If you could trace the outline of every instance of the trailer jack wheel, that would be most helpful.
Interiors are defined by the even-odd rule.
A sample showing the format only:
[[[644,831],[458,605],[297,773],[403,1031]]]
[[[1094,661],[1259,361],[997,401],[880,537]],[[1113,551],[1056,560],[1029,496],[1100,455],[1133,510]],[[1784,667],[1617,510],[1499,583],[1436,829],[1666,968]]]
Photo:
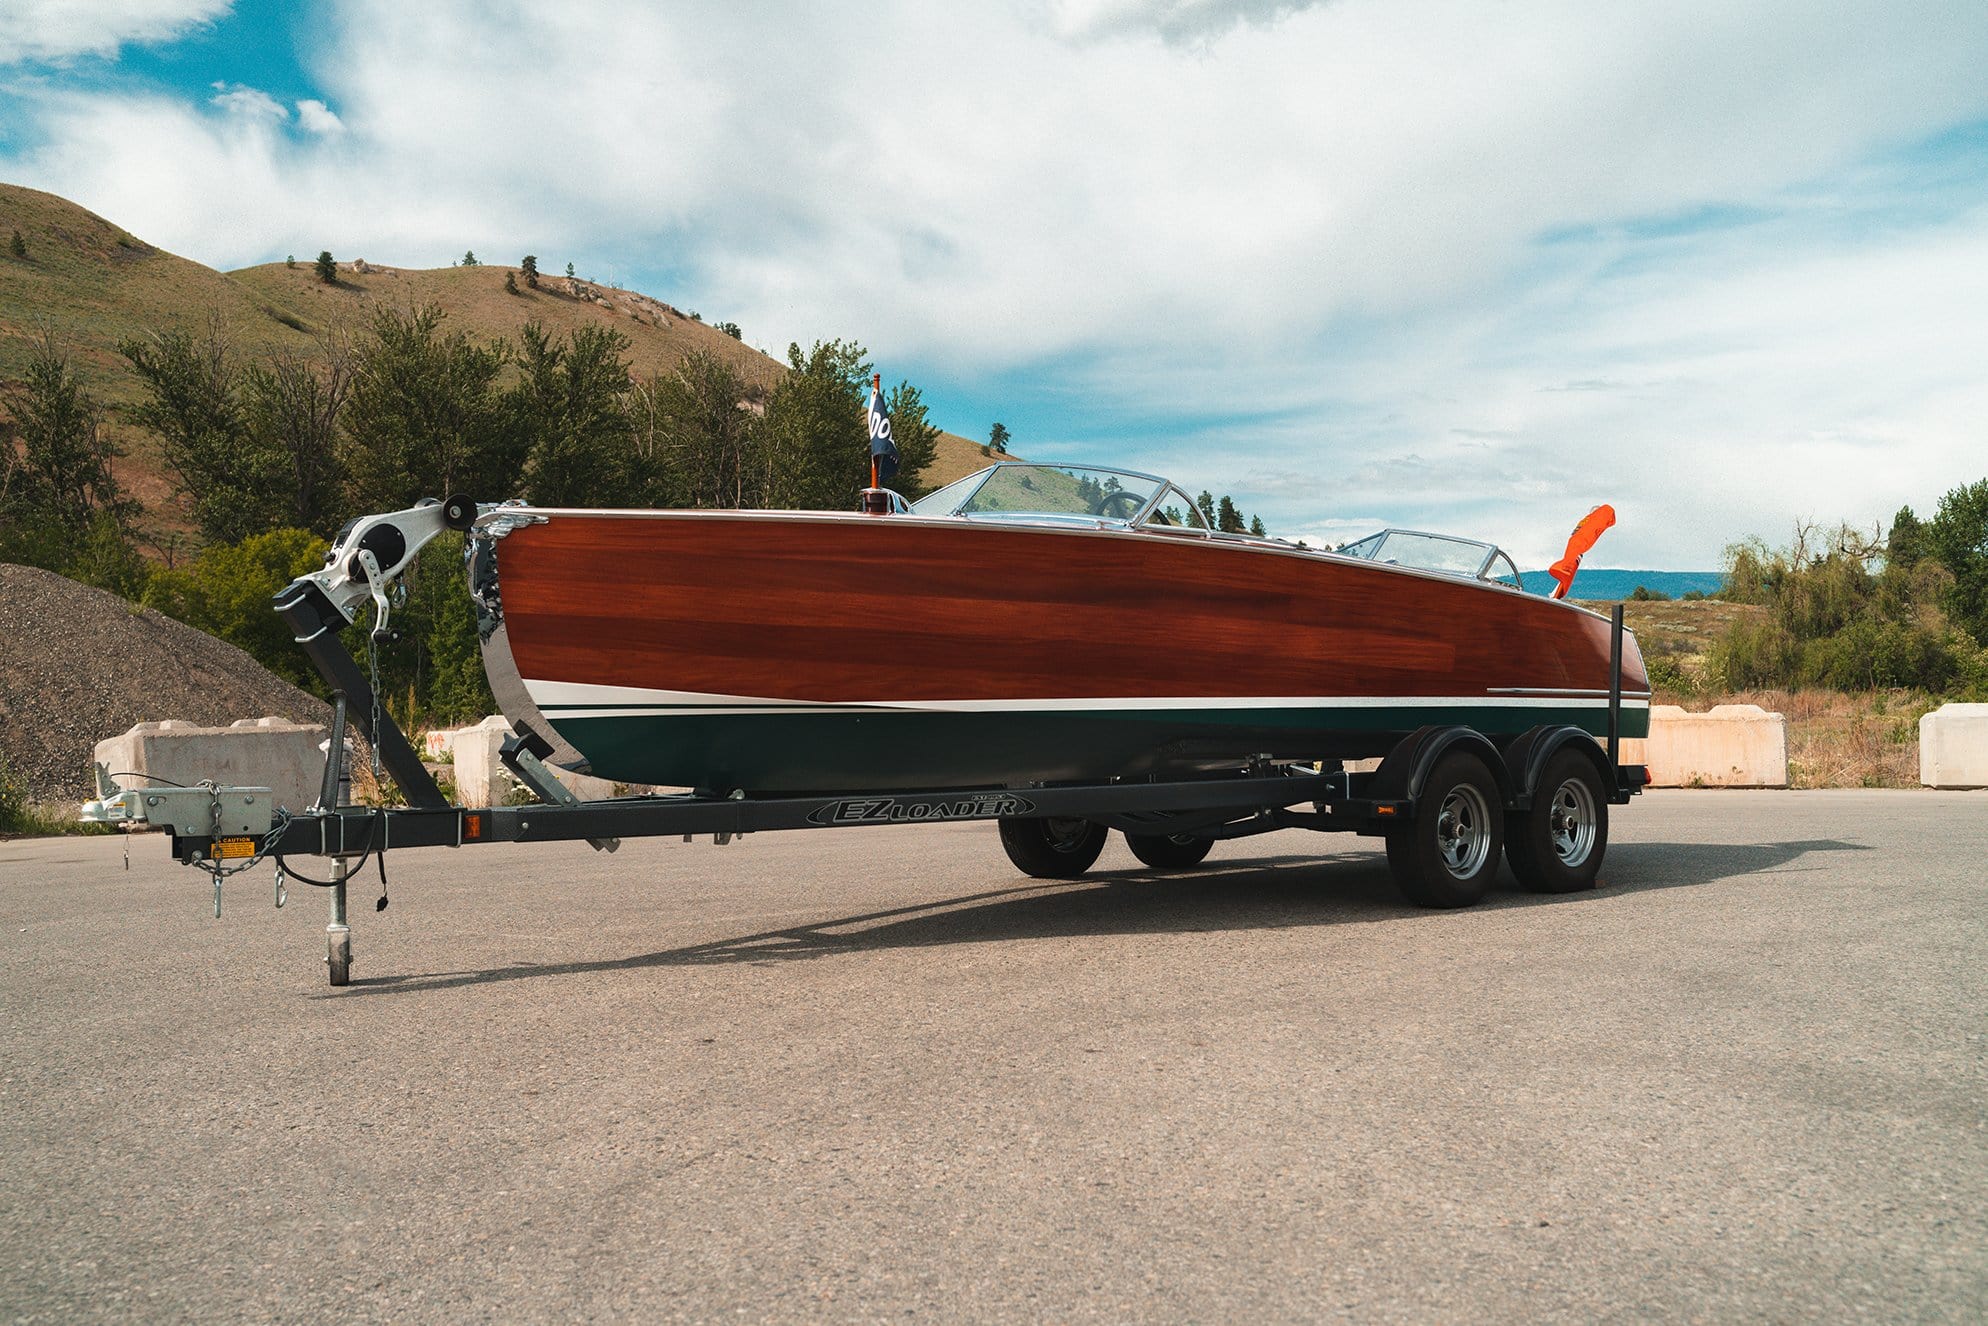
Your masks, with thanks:
[[[1003,846],[1011,862],[1026,874],[1036,878],[1065,879],[1079,877],[1095,863],[1102,851],[1109,831],[1103,825],[1077,818],[1049,817],[1003,817],[998,824]]]
[[[1413,820],[1388,835],[1387,846],[1388,865],[1399,888],[1410,901],[1422,907],[1451,908],[1470,906],[1482,898],[1498,868],[1504,833],[1502,799],[1497,782],[1480,757],[1468,751],[1456,751],[1437,762],[1417,799]]]

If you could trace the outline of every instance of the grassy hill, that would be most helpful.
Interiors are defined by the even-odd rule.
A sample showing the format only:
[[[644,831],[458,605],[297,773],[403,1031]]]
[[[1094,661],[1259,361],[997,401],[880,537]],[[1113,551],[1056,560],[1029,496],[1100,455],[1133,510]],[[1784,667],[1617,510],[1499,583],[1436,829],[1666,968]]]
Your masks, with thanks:
[[[336,287],[318,282],[307,254],[292,268],[280,262],[224,273],[158,249],[106,219],[52,194],[0,182],[0,381],[16,381],[44,329],[57,336],[88,388],[109,407],[105,431],[129,452],[118,475],[162,525],[172,526],[172,491],[149,439],[126,424],[122,412],[140,398],[141,389],[116,348],[123,339],[180,324],[202,329],[215,318],[247,353],[307,349],[315,336],[333,327],[362,328],[381,303],[404,308],[434,303],[444,309],[451,325],[485,337],[510,337],[534,319],[558,336],[587,325],[606,325],[628,337],[632,372],[638,377],[668,370],[694,351],[710,352],[732,364],[746,380],[768,387],[787,371],[784,364],[650,296],[558,276],[541,276],[539,289],[507,293],[504,279],[519,269],[499,266],[408,270],[354,260],[341,263]],[[934,487],[985,465],[976,442],[942,433],[937,457],[923,478]],[[24,238],[26,257],[13,257],[5,245],[14,230]]]

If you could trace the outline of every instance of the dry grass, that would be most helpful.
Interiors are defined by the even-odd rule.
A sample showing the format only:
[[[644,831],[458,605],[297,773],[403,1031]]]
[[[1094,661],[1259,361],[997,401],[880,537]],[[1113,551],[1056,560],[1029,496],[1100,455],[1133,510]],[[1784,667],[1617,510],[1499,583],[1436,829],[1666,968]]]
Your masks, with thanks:
[[[1818,689],[1729,692],[1707,682],[1706,656],[1715,642],[1736,622],[1765,612],[1763,608],[1715,600],[1626,603],[1625,618],[1659,681],[1654,700],[1700,713],[1718,704],[1753,704],[1786,717],[1791,787],[1918,787],[1918,718],[1940,702],[1921,692],[1901,690],[1852,693]]]
[[[1921,693],[1907,691],[1852,693],[1818,690],[1745,692],[1693,699],[1687,707],[1701,709],[1717,703],[1752,704],[1786,716],[1790,786],[1798,788],[1853,787],[1919,787],[1918,718],[1939,703]]]

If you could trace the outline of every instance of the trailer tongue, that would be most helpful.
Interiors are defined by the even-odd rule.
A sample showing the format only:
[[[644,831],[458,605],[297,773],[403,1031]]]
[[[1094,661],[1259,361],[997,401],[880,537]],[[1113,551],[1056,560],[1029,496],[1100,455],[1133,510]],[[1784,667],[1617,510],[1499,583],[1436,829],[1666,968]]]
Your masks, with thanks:
[[[1522,883],[1541,892],[1592,887],[1606,846],[1606,808],[1641,792],[1646,771],[1618,763],[1622,618],[1615,609],[1607,749],[1577,726],[1539,726],[1499,745],[1466,726],[1427,726],[1410,734],[1370,773],[1261,756],[1208,776],[921,791],[843,791],[755,797],[689,793],[580,801],[552,775],[553,740],[526,724],[502,746],[500,760],[539,801],[521,806],[470,808],[450,804],[378,697],[377,678],[354,659],[339,634],[372,606],[371,646],[387,638],[394,609],[405,601],[404,576],[421,549],[445,530],[531,517],[528,511],[452,499],[354,521],[343,530],[322,571],[300,578],[275,597],[275,606],[333,693],[334,721],[318,798],[302,811],[276,806],[267,787],[119,787],[98,767],[99,798],[82,809],[85,821],[166,829],[175,859],[211,875],[218,918],[224,880],[269,859],[276,865],[275,905],[283,906],[289,880],[324,888],[329,898],[326,961],[332,986],[349,984],[352,956],[346,893],[351,877],[371,863],[385,886],[387,854],[395,849],[579,841],[610,853],[629,837],[709,834],[718,845],[755,832],[987,820],[999,822],[1004,847],[1016,867],[1041,878],[1077,878],[1097,860],[1109,829],[1121,831],[1140,860],[1156,868],[1192,866],[1215,842],[1296,827],[1386,837],[1393,875],[1411,902],[1451,908],[1477,901],[1506,851]],[[351,805],[344,736],[348,724],[365,738],[407,805],[389,808]],[[292,860],[329,858],[328,879],[299,873]]]

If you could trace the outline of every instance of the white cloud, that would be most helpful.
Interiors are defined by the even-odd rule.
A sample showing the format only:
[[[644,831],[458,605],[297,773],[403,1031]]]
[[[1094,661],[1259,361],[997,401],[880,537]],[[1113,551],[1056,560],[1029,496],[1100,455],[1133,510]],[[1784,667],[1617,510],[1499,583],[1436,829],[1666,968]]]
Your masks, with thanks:
[[[113,55],[121,45],[156,43],[179,35],[195,25],[217,19],[231,9],[233,0],[8,0],[0,9],[0,66],[29,60],[56,61],[80,55]]]
[[[1049,11],[1050,28],[1061,36],[1078,39],[1149,33],[1174,41],[1215,36],[1242,23],[1270,23],[1321,2],[1317,0],[1051,0]]]
[[[218,82],[212,85],[218,92],[209,101],[229,114],[251,120],[286,121],[290,112],[279,102],[261,90],[240,85],[230,85]]]
[[[315,99],[301,99],[296,104],[300,126],[308,132],[319,135],[330,135],[342,133],[345,127],[342,121],[323,101]]]
[[[1625,518],[1598,555],[1706,563],[1733,533],[1774,530],[1793,514],[1850,515],[1971,476],[1959,448],[1982,404],[1982,374],[1958,347],[1988,343],[1988,303],[1941,264],[1988,270],[1988,225],[1965,208],[1847,220],[1836,213],[1917,186],[1858,174],[1929,135],[1988,117],[1988,9],[1974,0],[1687,0],[1659,6],[1457,0],[1013,0],[939,7],[902,2],[859,24],[816,10],[681,10],[601,1],[515,8],[492,24],[478,0],[337,0],[310,68],[327,101],[296,104],[302,136],[271,131],[273,118],[124,94],[30,93],[41,145],[5,165],[9,175],[70,196],[154,241],[224,267],[318,248],[437,265],[466,248],[579,264],[740,323],[758,345],[850,334],[931,381],[1053,380],[1071,418],[1128,461],[1173,456],[1189,483],[1231,489],[1285,530],[1390,512],[1510,537],[1538,560],[1593,500],[1615,499]],[[1701,209],[1758,224],[1706,226]],[[1661,493],[1662,520],[1630,515]]]

